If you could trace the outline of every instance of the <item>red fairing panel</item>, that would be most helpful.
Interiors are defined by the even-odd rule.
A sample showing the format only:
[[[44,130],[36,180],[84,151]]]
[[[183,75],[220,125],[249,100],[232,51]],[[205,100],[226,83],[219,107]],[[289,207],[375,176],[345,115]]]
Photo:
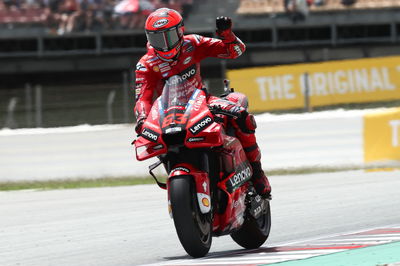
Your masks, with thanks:
[[[214,117],[208,108],[206,96],[204,90],[197,90],[200,92],[191,104],[191,108],[192,112],[187,126],[187,133],[185,142],[185,146],[189,148],[197,148],[221,146],[223,143],[221,132],[224,128],[219,124],[214,121]]]
[[[249,165],[246,161],[247,160],[239,141],[235,138],[223,134],[224,140],[224,152],[220,155],[223,161],[224,171],[226,173],[232,173],[225,177],[221,176],[222,180],[218,183],[218,187],[228,195],[228,202],[225,213],[221,215],[216,215],[214,222],[214,230],[217,230],[221,232],[239,227],[244,223],[243,214],[246,208],[245,203],[245,198],[248,187],[248,183],[241,185],[237,183],[237,175],[243,176],[245,173],[248,178],[252,175],[251,167]]]
[[[183,163],[184,164],[179,164],[175,166],[170,173],[167,183],[167,188],[169,191],[169,185],[170,179],[179,176],[185,175],[189,175],[193,177],[196,187],[196,192],[199,205],[200,209],[202,213],[208,213],[211,209],[211,195],[210,190],[209,177],[207,173],[198,170],[189,164]],[[170,195],[168,193],[168,199],[170,199]]]
[[[154,104],[151,110],[151,114],[144,123],[143,128],[141,135],[135,142],[136,152],[136,156],[137,160],[141,161],[156,156],[163,154],[167,152],[167,147],[162,138],[162,133],[160,129],[158,118],[159,118],[158,113],[158,104]]]

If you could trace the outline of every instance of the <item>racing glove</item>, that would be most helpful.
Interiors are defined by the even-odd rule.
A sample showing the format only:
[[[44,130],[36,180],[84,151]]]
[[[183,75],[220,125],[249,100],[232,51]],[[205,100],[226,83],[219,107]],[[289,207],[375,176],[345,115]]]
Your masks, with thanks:
[[[216,18],[216,33],[219,38],[225,43],[231,43],[235,41],[236,40],[236,36],[233,34],[232,29],[232,21],[230,17],[227,17],[221,16]]]
[[[142,118],[138,120],[135,127],[135,130],[138,135],[140,135],[143,129],[143,127],[142,129],[144,123],[146,119],[147,118]]]

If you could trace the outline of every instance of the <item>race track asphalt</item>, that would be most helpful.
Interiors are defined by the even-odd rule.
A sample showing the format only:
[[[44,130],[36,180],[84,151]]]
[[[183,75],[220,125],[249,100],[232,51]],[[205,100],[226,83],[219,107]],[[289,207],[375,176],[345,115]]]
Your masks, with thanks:
[[[137,265],[155,263],[162,263],[175,259],[188,259],[177,238],[173,224],[168,214],[166,192],[153,185],[142,185],[129,187],[36,191],[28,190],[22,191],[0,192],[0,266],[17,265],[41,265],[94,265],[98,266]],[[270,177],[273,188],[272,213],[272,229],[270,237],[263,247],[271,247],[298,241],[399,223],[400,219],[400,170],[383,172],[371,172],[357,171],[304,175],[274,176]],[[242,249],[228,236],[214,238],[210,255],[231,253]]]

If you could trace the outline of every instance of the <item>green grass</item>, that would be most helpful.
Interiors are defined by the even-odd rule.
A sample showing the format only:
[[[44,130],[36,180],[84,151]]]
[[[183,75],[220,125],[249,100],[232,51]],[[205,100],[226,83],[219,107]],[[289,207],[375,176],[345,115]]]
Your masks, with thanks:
[[[71,179],[55,180],[33,181],[27,181],[5,182],[0,182],[0,191],[31,189],[47,190],[52,189],[65,189],[88,188],[101,187],[124,186],[129,186],[141,184],[151,184],[156,182],[150,177],[136,178],[138,177],[121,177],[117,178],[107,177],[108,178],[84,179]]]
[[[156,184],[152,177],[104,177],[106,178],[86,179],[71,179],[55,180],[33,181],[0,182],[0,191],[22,190],[27,189],[43,190],[62,189],[92,188],[99,187],[130,186],[142,184]],[[394,167],[374,166],[361,167],[357,166],[335,167],[317,167],[284,168],[271,170],[265,173],[269,176],[292,175],[300,175],[318,173],[324,173],[345,171],[358,170],[374,171],[377,170],[392,170]],[[165,182],[165,177],[161,177],[158,181]],[[397,165],[394,169],[398,169]]]

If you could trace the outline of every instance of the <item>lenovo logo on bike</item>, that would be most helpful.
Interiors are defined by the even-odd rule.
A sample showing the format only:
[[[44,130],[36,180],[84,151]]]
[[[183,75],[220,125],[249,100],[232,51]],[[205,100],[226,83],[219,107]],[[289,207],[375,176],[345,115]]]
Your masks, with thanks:
[[[156,132],[146,128],[142,131],[141,136],[142,136],[148,140],[155,142],[157,142],[158,138],[159,138],[159,134]]]
[[[229,192],[231,192],[248,180],[249,180],[252,174],[250,167],[246,167],[246,168],[237,173],[226,182],[226,186]]]
[[[211,117],[210,116],[206,116],[196,123],[196,124],[189,128],[190,132],[194,135],[198,134],[200,132],[208,126],[213,122]]]

